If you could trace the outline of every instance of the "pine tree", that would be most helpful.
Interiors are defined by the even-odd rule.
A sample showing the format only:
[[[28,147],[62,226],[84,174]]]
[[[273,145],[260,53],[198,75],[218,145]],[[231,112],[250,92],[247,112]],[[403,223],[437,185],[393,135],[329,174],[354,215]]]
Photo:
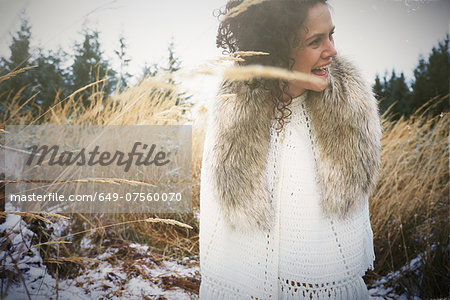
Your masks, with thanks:
[[[119,90],[122,91],[128,86],[128,81],[131,77],[131,76],[126,70],[131,60],[128,56],[126,52],[127,46],[125,40],[125,39],[122,35],[119,39],[120,47],[119,45],[119,50],[114,50],[115,54],[117,55],[120,61],[119,80],[120,84],[119,85]]]
[[[411,103],[410,100],[410,95],[411,93],[406,81],[403,71],[398,77],[397,75],[394,69],[392,69],[390,80],[387,80],[385,75],[382,83],[377,73],[375,80],[375,84],[373,86],[373,90],[377,99],[379,101],[379,105],[380,113],[384,113],[391,105],[392,107],[389,113],[392,113],[394,119],[396,119],[403,115],[408,116],[410,112]]]
[[[26,19],[22,19],[19,31],[13,36],[11,44],[9,48],[11,53],[9,59],[1,58],[1,66],[0,75],[4,75],[11,72],[16,71],[22,68],[33,66],[30,47],[31,35],[31,27]],[[5,111],[14,97],[16,104],[20,105],[32,97],[36,92],[33,85],[33,81],[29,71],[26,71],[0,83],[0,110],[3,120]],[[22,109],[29,109],[31,105],[28,105]]]
[[[174,43],[172,40],[169,44],[168,49],[169,54],[168,57],[168,63],[167,67],[162,70],[164,70],[168,73],[173,73],[178,71],[181,67],[181,62],[180,58],[175,55],[174,47]]]
[[[433,47],[427,61],[422,57],[420,58],[417,66],[414,71],[414,81],[412,84],[413,93],[412,94],[412,101],[413,109],[417,109],[432,98],[439,96],[446,96],[449,92],[449,66],[450,62],[449,53],[449,35],[447,35],[444,41],[439,42],[437,47]],[[435,115],[436,115],[449,110],[448,101],[443,101],[438,105],[431,111]]]
[[[372,87],[375,95],[376,99],[380,100],[384,98],[385,96],[384,85],[382,84],[378,74],[376,74],[375,83]]]
[[[403,72],[397,77],[393,87],[392,88],[391,97],[396,103],[394,111],[400,116],[409,116],[411,107],[410,98],[410,90],[405,80]]]
[[[66,55],[61,49],[57,52],[50,52],[44,55],[43,50],[39,50],[39,54],[34,62],[37,66],[37,68],[30,71],[35,85],[39,93],[37,96],[37,102],[43,111],[47,110],[54,102],[58,94],[60,99],[62,99],[69,94],[70,88],[68,85],[68,80],[66,72],[63,70],[61,65]]]
[[[145,63],[143,68],[142,69],[142,74],[140,78],[140,80],[142,80],[148,77],[153,77],[157,75],[160,72],[158,64],[147,65],[147,63]]]
[[[117,82],[115,71],[109,68],[109,62],[105,59],[103,57],[99,40],[99,32],[86,29],[84,31],[84,41],[80,44],[75,44],[76,53],[71,67],[72,87],[74,91],[83,87],[89,84],[106,78],[107,80],[98,84],[99,88],[97,92],[101,92],[106,96],[111,95]],[[86,106],[90,101],[90,97],[91,93],[88,89],[83,92],[83,102]]]
[[[26,19],[22,19],[20,30],[17,33],[17,35],[13,37],[12,42],[9,48],[11,53],[10,59],[7,61],[6,65],[9,71],[14,71],[19,69],[30,65],[29,63],[31,60],[30,46],[31,34],[31,27]]]
[[[168,51],[169,53],[168,58],[167,67],[163,68],[162,70],[166,73],[173,74],[179,70],[180,68],[181,62],[179,58],[175,56],[174,49],[174,45],[173,41],[171,41],[168,47]],[[178,94],[176,99],[175,105],[178,105],[183,101],[181,97],[182,95]],[[171,76],[168,81],[169,84],[176,85],[178,84]],[[174,91],[168,91],[166,94],[166,98],[170,97],[173,95]]]
[[[142,80],[147,77],[152,77],[156,76],[160,74],[168,74],[172,75],[181,69],[181,60],[175,53],[174,49],[175,47],[173,41],[171,41],[168,46],[168,58],[166,67],[161,67],[155,63],[149,67],[146,63],[143,70]],[[173,90],[168,90],[164,95],[163,99],[167,99],[175,96],[176,98],[175,105],[183,104],[192,97],[192,95],[188,95],[184,92],[180,92],[175,95]],[[173,77],[170,77],[167,81],[168,84],[177,86],[179,83],[175,81]]]
[[[397,78],[396,73],[395,75],[395,70],[392,70],[391,76],[389,80],[386,79],[386,73],[383,78],[383,82],[382,86],[378,88],[378,89],[382,91],[382,97],[378,100],[380,100],[379,109],[380,109],[380,113],[383,114],[394,102],[393,91],[392,89],[395,85]],[[395,113],[395,108],[391,108],[391,113]]]

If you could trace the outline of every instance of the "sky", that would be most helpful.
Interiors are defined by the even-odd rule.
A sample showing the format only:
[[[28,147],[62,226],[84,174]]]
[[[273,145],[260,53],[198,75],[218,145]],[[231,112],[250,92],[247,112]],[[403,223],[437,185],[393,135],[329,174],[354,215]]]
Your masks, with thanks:
[[[215,43],[218,22],[213,13],[215,9],[224,8],[226,0],[88,0],[0,0],[0,56],[9,57],[9,46],[12,36],[19,29],[21,15],[25,15],[32,25],[32,46],[55,50],[60,47],[70,54],[73,49],[74,42],[82,42],[82,28],[86,27],[100,31],[100,39],[106,58],[117,64],[113,49],[119,49],[119,37],[123,35],[128,45],[128,54],[132,59],[128,72],[138,76],[145,64],[164,64],[167,59],[167,46],[173,40],[176,55],[180,57],[184,68],[194,68],[206,61],[218,58],[221,54],[221,50],[216,48]],[[372,81],[376,74],[383,76],[386,70],[389,74],[394,67],[398,73],[403,71],[408,80],[413,78],[413,70],[417,64],[419,55],[427,57],[432,48],[449,32],[450,0],[329,0],[332,10],[333,21],[336,27],[335,40],[338,53],[347,55],[359,65],[367,79]],[[203,78],[197,78],[197,85],[203,85],[202,89],[211,89],[211,85]]]

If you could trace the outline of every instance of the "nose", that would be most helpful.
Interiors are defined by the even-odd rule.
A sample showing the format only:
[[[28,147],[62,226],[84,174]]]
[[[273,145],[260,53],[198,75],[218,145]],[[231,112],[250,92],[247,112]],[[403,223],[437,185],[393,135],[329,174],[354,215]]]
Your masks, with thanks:
[[[322,53],[322,58],[326,59],[327,58],[333,57],[337,55],[337,52],[334,45],[334,41],[331,37],[330,39],[327,39],[327,40],[324,51]]]

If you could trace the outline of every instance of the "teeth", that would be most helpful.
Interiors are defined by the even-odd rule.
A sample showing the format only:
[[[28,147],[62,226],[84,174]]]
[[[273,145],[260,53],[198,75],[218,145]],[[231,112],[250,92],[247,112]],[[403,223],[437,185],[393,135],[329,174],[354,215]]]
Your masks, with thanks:
[[[328,69],[330,65],[330,64],[317,68],[313,69],[315,70],[321,70]]]

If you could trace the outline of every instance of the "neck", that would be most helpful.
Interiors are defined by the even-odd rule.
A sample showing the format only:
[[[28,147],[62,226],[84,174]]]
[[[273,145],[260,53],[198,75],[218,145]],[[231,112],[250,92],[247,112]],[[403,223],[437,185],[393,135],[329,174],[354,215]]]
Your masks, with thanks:
[[[302,88],[298,88],[294,86],[290,86],[288,89],[288,95],[292,97],[292,99],[298,98],[306,92],[306,89]]]
[[[288,91],[290,95],[294,98],[296,98],[302,95],[306,90],[305,88],[301,86],[294,83],[295,82],[290,82],[290,83],[288,87]]]

